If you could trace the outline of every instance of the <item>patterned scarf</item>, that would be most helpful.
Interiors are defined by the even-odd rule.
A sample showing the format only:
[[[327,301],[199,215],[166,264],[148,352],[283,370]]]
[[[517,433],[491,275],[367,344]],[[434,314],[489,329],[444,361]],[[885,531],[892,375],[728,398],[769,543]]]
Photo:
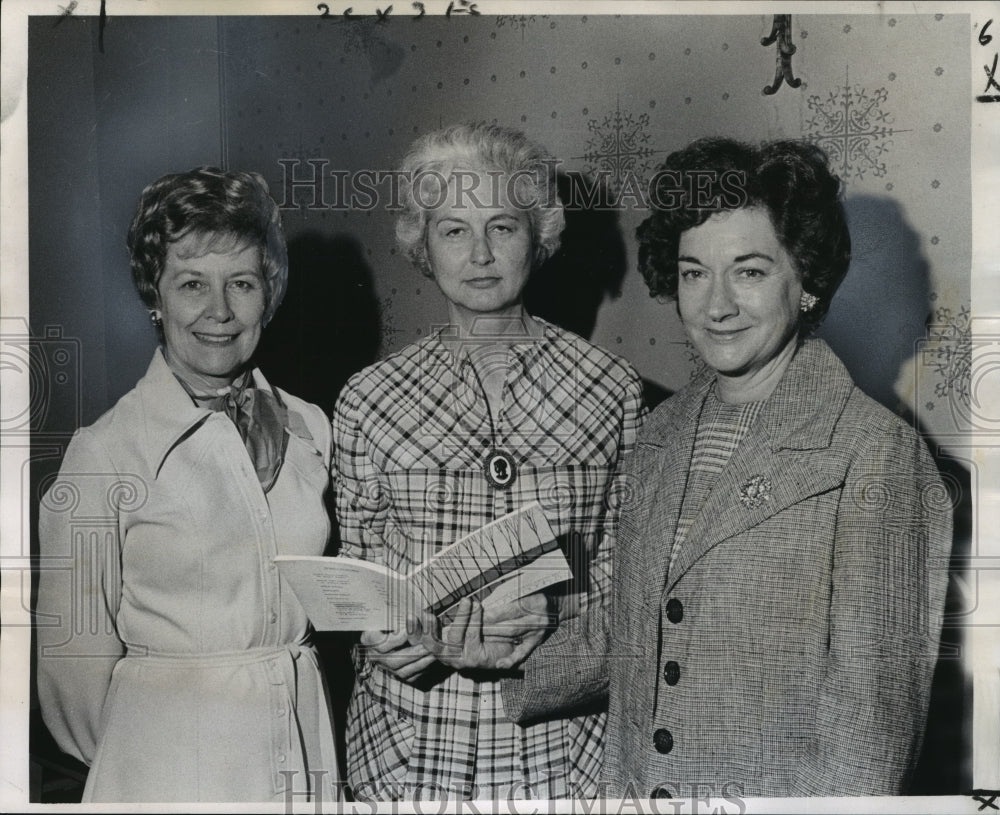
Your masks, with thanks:
[[[174,374],[196,405],[223,412],[232,420],[238,431],[254,466],[259,481],[265,493],[271,489],[280,471],[287,446],[289,422],[288,411],[274,390],[266,391],[254,388],[251,373],[247,372],[229,387],[215,394],[199,394],[179,376]]]

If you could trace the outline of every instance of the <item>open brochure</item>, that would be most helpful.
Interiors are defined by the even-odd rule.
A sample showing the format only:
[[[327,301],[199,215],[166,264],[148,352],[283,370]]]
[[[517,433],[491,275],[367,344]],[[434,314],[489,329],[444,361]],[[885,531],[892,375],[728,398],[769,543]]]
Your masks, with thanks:
[[[571,578],[571,571],[539,504],[535,503],[501,517],[442,549],[407,575],[401,575],[377,563],[348,557],[279,556],[274,559],[283,578],[294,592],[317,630],[397,630],[405,625],[407,611],[427,609],[449,620],[457,603],[466,596],[479,599],[486,608],[508,602]]]

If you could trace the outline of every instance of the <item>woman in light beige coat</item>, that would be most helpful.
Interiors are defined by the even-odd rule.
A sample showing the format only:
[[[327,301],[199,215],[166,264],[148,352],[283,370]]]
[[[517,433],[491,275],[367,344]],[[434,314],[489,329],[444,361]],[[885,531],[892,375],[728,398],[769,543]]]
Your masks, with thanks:
[[[302,608],[280,581],[272,560],[278,554],[322,554],[331,529],[322,497],[327,488],[331,429],[321,410],[269,385],[250,361],[263,328],[281,300],[287,277],[287,258],[278,211],[259,175],[202,168],[160,179],[145,189],[128,239],[136,285],[160,333],[161,344],[142,380],[96,423],[77,432],[68,449],[58,477],[41,501],[38,651],[38,692],[44,719],[60,747],[91,766],[83,800],[110,802],[330,800],[338,788],[337,768],[327,695]]]

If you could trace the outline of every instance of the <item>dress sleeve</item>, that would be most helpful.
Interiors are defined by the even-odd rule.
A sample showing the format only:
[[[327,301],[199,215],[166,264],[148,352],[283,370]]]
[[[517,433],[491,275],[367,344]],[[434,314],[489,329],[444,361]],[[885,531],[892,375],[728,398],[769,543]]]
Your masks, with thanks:
[[[897,795],[904,791],[920,750],[939,641],[951,543],[952,502],[923,441],[903,425],[888,432],[857,457],[849,469],[838,512],[832,578],[828,665],[817,701],[815,733],[792,785],[790,795]]]
[[[90,765],[101,735],[102,712],[114,667],[125,651],[117,632],[116,619],[121,596],[120,533],[117,505],[118,496],[130,486],[117,473],[103,445],[87,430],[80,430],[71,442],[56,480],[41,500],[39,511],[39,577],[36,613],[38,659],[37,682],[42,718],[62,750]]]
[[[521,724],[558,715],[567,715],[603,702],[607,694],[608,680],[606,665],[610,606],[612,598],[612,564],[619,512],[626,492],[624,466],[634,449],[638,433],[646,413],[641,380],[631,367],[624,385],[622,420],[619,430],[618,449],[615,471],[605,492],[605,516],[601,541],[589,566],[589,589],[581,608],[568,614],[562,613],[556,631],[523,662],[521,676],[502,680],[501,685],[505,710],[508,716]]]
[[[333,422],[333,453],[336,513],[339,527],[341,555],[383,562],[383,534],[388,507],[388,501],[382,489],[378,470],[371,458],[370,443],[365,434],[363,406],[359,390],[352,379],[345,387],[334,409]]]

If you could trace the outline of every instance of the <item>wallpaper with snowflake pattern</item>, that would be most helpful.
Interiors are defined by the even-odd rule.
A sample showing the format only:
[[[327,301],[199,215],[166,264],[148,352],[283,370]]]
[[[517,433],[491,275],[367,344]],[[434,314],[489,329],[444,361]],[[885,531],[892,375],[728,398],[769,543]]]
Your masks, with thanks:
[[[298,178],[311,175],[307,160],[327,160],[326,170],[393,169],[414,136],[464,118],[492,120],[522,128],[577,173],[601,174],[620,195],[651,174],[667,153],[702,135],[731,135],[750,140],[803,137],[823,146],[844,183],[854,245],[853,266],[821,331],[869,394],[945,436],[960,428],[969,397],[969,17],[942,15],[792,16],[793,71],[804,83],[762,95],[774,75],[774,48],[759,43],[770,32],[771,15],[694,17],[517,16],[390,21],[228,18],[220,24],[224,97],[225,157],[231,167],[255,167],[279,190],[285,177],[279,159],[299,159]],[[388,353],[420,337],[446,318],[436,286],[413,270],[394,248],[392,213],[299,207],[286,209],[285,222],[292,243],[305,234],[331,245],[328,268],[313,262],[311,274],[347,277],[368,294],[323,305],[337,325],[334,342],[351,343],[363,320],[378,321],[378,340],[365,339],[372,356]],[[697,364],[671,305],[652,300],[636,272],[634,229],[646,214],[634,196],[596,225],[608,248],[569,255],[580,268],[560,278],[568,293],[591,286],[582,332],[633,362],[644,377],[669,392],[684,384]],[[295,200],[302,204],[310,195],[300,189]]]
[[[284,212],[291,265],[289,294],[262,337],[260,364],[272,382],[330,411],[344,380],[357,369],[423,336],[447,318],[436,284],[413,270],[395,247],[393,216],[381,206],[333,207],[344,173],[394,169],[416,135],[462,119],[493,120],[525,129],[581,178],[599,174],[619,209],[570,212],[561,251],[532,281],[532,308],[632,361],[658,397],[683,385],[700,362],[679,324],[674,306],[650,298],[636,269],[635,228],[644,217],[640,186],[669,152],[702,135],[732,135],[746,139],[807,138],[823,146],[844,183],[853,242],[853,263],[821,330],[865,391],[930,432],[930,442],[958,458],[943,476],[963,501],[956,515],[956,555],[968,554],[972,545],[971,502],[978,464],[962,446],[977,382],[970,380],[970,97],[983,89],[969,86],[977,20],[958,14],[792,15],[793,71],[803,84],[763,95],[775,74],[775,48],[759,44],[771,31],[772,15],[426,17],[414,22],[399,2],[389,23],[313,15],[290,17],[129,16],[111,2],[103,39],[97,16],[33,17],[28,32],[30,323],[41,344],[63,353],[62,336],[78,349],[78,379],[53,382],[26,493],[36,497],[59,463],[54,440],[96,420],[143,375],[157,339],[131,282],[125,236],[141,187],[165,173],[208,163],[258,170],[281,201],[288,167],[300,181],[320,172],[323,201],[312,201],[308,183],[296,189]],[[943,702],[932,702],[924,761],[915,777],[926,793],[969,790],[972,778],[962,778],[972,718],[960,661],[941,660],[938,672]],[[951,607],[959,619],[979,606],[980,584],[965,577]],[[345,698],[351,671],[331,671],[334,698]],[[945,653],[957,655],[961,638],[946,636]]]

